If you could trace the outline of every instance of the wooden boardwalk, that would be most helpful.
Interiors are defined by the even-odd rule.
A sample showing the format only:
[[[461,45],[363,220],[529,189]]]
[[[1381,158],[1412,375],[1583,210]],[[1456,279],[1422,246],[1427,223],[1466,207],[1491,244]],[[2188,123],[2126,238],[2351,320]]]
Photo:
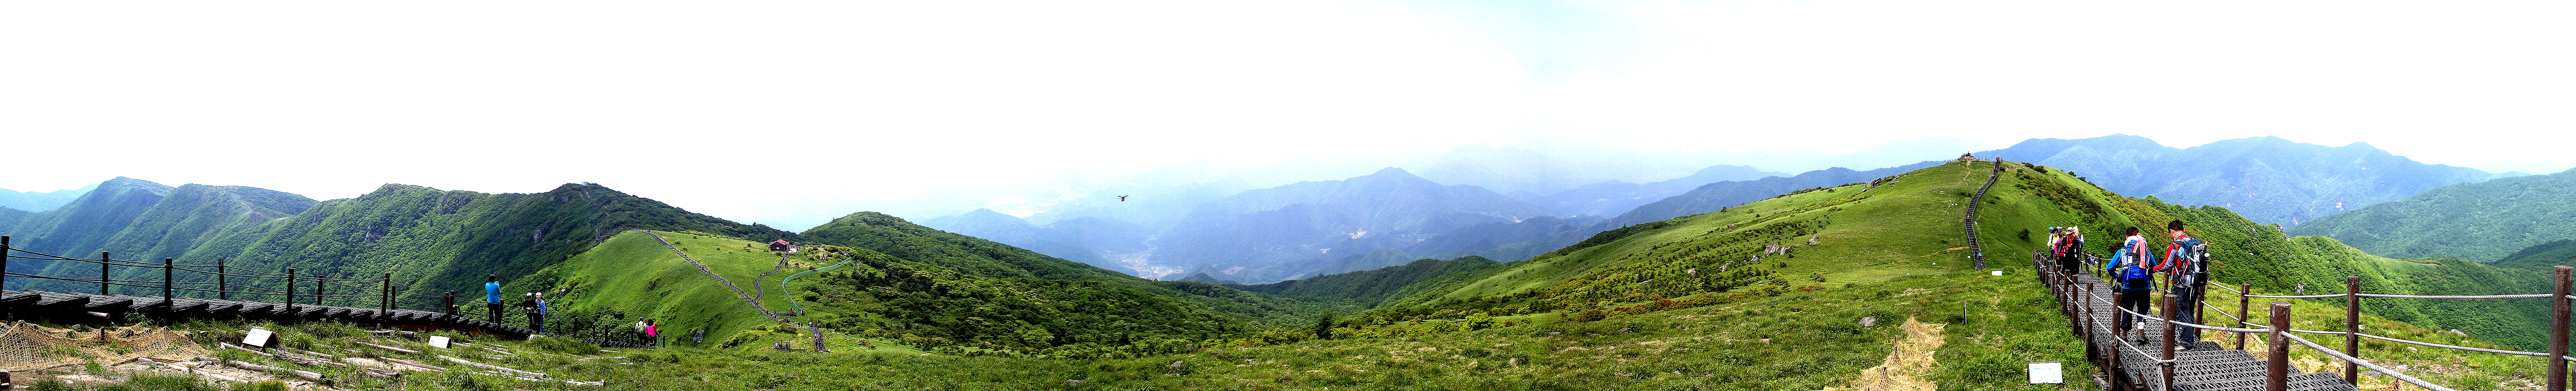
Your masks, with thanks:
[[[2164,338],[2166,325],[2160,321],[2139,322],[2137,327],[2124,335],[2113,334],[2116,309],[2109,285],[2090,273],[2078,272],[2072,285],[2057,291],[2065,303],[2071,303],[2072,319],[2079,319],[2078,335],[2087,337],[2090,357],[2112,373],[2114,388],[2124,390],[2164,390],[2164,366],[2160,365],[2161,349],[2167,349]],[[2215,342],[2175,342],[2175,346],[2190,346],[2191,350],[2174,352],[2171,391],[2257,391],[2265,389],[2268,363],[2242,350],[2234,350]],[[2306,373],[2291,365],[2288,378],[2289,390],[2357,390],[2335,373]],[[2233,333],[2203,330],[2204,338],[2215,340]],[[2262,338],[2262,334],[2251,334],[2247,338]]]
[[[151,297],[23,290],[0,291],[0,310],[20,318],[72,315],[89,312],[112,315],[135,314],[150,318],[166,315],[182,319],[258,319],[288,322],[332,321],[449,328],[523,339],[533,332],[528,329],[462,316],[451,316],[437,312],[396,309],[388,311],[374,308],[297,304],[290,306],[278,303],[184,298],[172,298],[166,307],[162,297]]]

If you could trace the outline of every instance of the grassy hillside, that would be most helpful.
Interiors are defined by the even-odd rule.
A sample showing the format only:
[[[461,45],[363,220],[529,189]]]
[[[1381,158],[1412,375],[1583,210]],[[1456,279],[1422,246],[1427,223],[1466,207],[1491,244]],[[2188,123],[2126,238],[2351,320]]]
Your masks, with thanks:
[[[302,275],[341,278],[373,278],[391,272],[399,292],[416,300],[434,303],[438,294],[452,290],[472,294],[489,274],[521,277],[590,249],[611,234],[627,228],[707,232],[764,240],[794,235],[759,225],[745,225],[697,214],[593,184],[566,184],[548,192],[528,194],[493,194],[390,184],[357,198],[326,201],[291,217],[269,221],[257,227],[218,234],[181,258],[198,262],[230,257],[233,266],[271,272],[290,267],[299,268]]]
[[[1371,305],[1393,298],[1410,296],[1443,284],[1480,276],[1482,271],[1502,267],[1501,263],[1481,257],[1469,256],[1446,260],[1420,259],[1407,264],[1376,269],[1335,274],[1257,285],[1229,285],[1236,289],[1302,299],[1325,301],[1334,300],[1349,300]]]
[[[2471,295],[2547,293],[2551,289],[2543,270],[2528,268],[2504,268],[2453,258],[2394,259],[2373,255],[2330,238],[2313,236],[2289,237],[2275,225],[2257,224],[2220,207],[2183,207],[2149,200],[2145,201],[2164,214],[2187,221],[2194,236],[2212,243],[2214,281],[2232,284],[2250,284],[2260,291],[2272,294],[2318,294],[2343,292],[2345,276],[2360,276],[2363,292],[2434,295]],[[2437,300],[2368,298],[2363,303],[2372,314],[2441,329],[2457,329],[2485,339],[2527,349],[2541,348],[2547,336],[2547,301],[2537,300]],[[2340,299],[2318,301],[2340,307]]]
[[[548,291],[550,308],[565,314],[612,311],[635,320],[652,320],[673,335],[686,337],[693,331],[704,330],[707,345],[721,344],[748,329],[775,324],[725,286],[714,281],[644,231],[629,231],[618,234],[590,250],[522,278],[511,279],[505,290],[516,292]],[[818,259],[813,252],[785,256],[791,267],[764,280],[755,278],[778,267],[783,254],[769,251],[767,245],[728,237],[689,233],[661,233],[674,246],[746,292],[752,292],[754,283],[765,284],[760,299],[774,311],[787,311],[789,296],[774,284],[789,273],[837,263],[837,259]],[[701,343],[684,339],[680,343],[696,345]]]
[[[2530,246],[2505,257],[2493,264],[2498,268],[2517,269],[2562,265],[2576,265],[2576,239],[2563,239]]]
[[[986,278],[1074,281],[1092,281],[1180,298],[1228,316],[1258,325],[1283,326],[1310,322],[1313,317],[1328,313],[1349,313],[1360,309],[1349,303],[1318,303],[1252,293],[1199,282],[1175,281],[1151,281],[1138,277],[969,236],[923,227],[895,217],[872,212],[852,214],[803,232],[800,236],[804,242],[866,249],[909,261],[927,264],[969,275]]]
[[[2437,187],[2405,198],[2316,219],[2290,228],[2290,233],[2331,237],[2371,253],[2395,257],[2454,257],[2492,263],[2522,248],[2550,241],[2576,238],[2576,170],[2553,174],[2517,177]]]
[[[1041,256],[968,238],[908,235],[933,233],[893,219],[826,227],[846,236],[866,225],[876,241],[844,241],[903,251],[905,257],[860,247],[812,245],[793,255],[770,252],[764,243],[704,233],[663,233],[671,247],[638,230],[615,235],[590,251],[511,283],[506,290],[558,292],[553,304],[570,314],[613,313],[636,319],[653,319],[679,335],[703,329],[707,339],[683,342],[696,346],[766,345],[781,340],[809,341],[812,334],[767,318],[730,289],[682,259],[672,248],[677,248],[744,292],[758,294],[761,305],[791,321],[822,327],[833,341],[863,348],[862,340],[954,354],[1051,355],[1061,357],[1119,357],[1164,352],[1198,341],[1251,334],[1258,325],[1308,321],[1316,313],[1357,310],[1346,303],[1309,303],[1193,283],[1145,281],[1122,275],[1080,273],[1076,263]],[[784,283],[794,273],[839,265],[832,269]],[[1038,266],[1024,269],[991,256]],[[1072,278],[1056,279],[1035,277],[1042,273]],[[1000,277],[967,270],[988,270]]]

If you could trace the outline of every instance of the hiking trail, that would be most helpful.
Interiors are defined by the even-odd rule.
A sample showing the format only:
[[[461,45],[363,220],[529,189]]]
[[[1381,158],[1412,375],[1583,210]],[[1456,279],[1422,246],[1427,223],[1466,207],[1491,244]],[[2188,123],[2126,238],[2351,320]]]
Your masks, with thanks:
[[[786,320],[762,306],[758,300],[748,292],[742,291],[739,287],[717,274],[700,262],[678,249],[662,236],[652,230],[639,230],[655,238],[660,244],[681,257],[703,273],[730,289],[753,307],[757,311],[775,321],[785,322]]]

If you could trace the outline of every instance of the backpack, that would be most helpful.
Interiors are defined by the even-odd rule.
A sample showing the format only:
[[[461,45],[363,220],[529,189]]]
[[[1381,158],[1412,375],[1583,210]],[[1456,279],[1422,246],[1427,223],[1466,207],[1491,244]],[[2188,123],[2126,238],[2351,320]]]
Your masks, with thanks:
[[[2153,285],[2152,274],[2145,269],[2133,264],[2121,269],[2117,276],[2121,283],[2119,289],[2128,290],[2144,290],[2151,289]]]
[[[2207,271],[2206,266],[2206,261],[2208,257],[2208,244],[2193,238],[2186,237],[2174,242],[2171,259],[2180,264],[2167,266],[2175,269],[2172,273],[2180,275],[2205,276]]]

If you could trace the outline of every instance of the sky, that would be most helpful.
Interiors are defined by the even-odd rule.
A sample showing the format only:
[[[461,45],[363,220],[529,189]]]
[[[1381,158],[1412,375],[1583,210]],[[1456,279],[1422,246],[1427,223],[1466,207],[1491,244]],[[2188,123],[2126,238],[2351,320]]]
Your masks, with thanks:
[[[2428,163],[2546,174],[2574,167],[2576,101],[2576,2],[2196,1],[2192,2],[1755,1],[1683,2],[1185,1],[1165,2],[0,2],[0,152],[14,166],[0,187],[28,192],[75,188],[118,175],[161,182],[256,186],[325,199],[355,197],[388,182],[484,192],[531,192],[590,181],[719,217],[797,229],[863,209],[919,218],[992,205],[1032,214],[1050,201],[1117,184],[1252,175],[1260,185],[1364,175],[1380,167],[1418,165],[1463,146],[1518,148],[1586,159],[1633,161],[1632,182],[1713,164],[1744,164],[1782,172],[1820,168],[1817,159],[1882,147],[1998,148],[2023,139],[2139,134],[2176,148],[2260,135],[2333,146],[2362,142]]]

